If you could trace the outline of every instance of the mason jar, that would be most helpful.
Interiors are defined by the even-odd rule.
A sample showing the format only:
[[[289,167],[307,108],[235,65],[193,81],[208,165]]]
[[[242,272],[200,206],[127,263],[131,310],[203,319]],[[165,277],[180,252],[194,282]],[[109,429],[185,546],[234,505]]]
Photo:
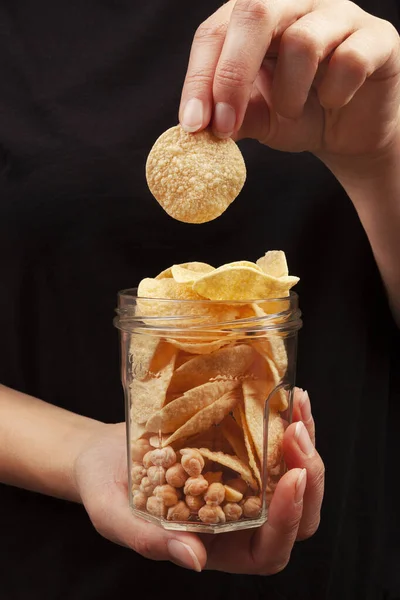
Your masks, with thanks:
[[[169,529],[198,532],[215,533],[258,527],[267,520],[269,503],[279,480],[285,471],[282,449],[283,433],[291,421],[296,362],[297,336],[302,323],[297,294],[292,291],[288,297],[251,302],[233,301],[227,302],[138,298],[136,288],[120,291],[114,324],[120,330],[121,376],[125,396],[128,455],[129,501],[134,514]]]

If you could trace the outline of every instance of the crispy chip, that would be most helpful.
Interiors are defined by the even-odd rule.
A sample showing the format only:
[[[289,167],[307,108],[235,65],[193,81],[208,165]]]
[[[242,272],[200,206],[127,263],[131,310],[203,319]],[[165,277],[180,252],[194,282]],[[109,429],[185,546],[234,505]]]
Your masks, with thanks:
[[[206,263],[194,261],[195,262],[189,262],[180,264],[174,266],[177,266],[188,269],[195,272],[200,273],[207,273],[213,271],[214,267]],[[158,280],[166,278],[173,278],[172,271],[172,267],[168,267],[168,268],[159,273],[159,274],[154,278]]]
[[[213,381],[194,388],[188,391],[182,396],[170,402],[161,410],[152,415],[146,423],[146,427],[147,431],[152,432],[171,433],[183,425],[194,415],[202,409],[211,404],[238,386],[238,382],[232,381]]]
[[[246,169],[242,154],[233,139],[219,139],[208,130],[195,133],[187,133],[178,125],[169,129],[158,138],[150,151],[146,164],[146,175],[149,188],[155,198],[168,214],[177,220],[189,223],[202,223],[213,220],[222,214],[241,191],[246,178]]]
[[[209,341],[201,341],[197,342],[181,340],[177,339],[168,339],[169,342],[181,350],[190,354],[209,354],[217,350],[226,345],[231,343],[231,337],[226,336],[226,338],[221,338],[217,340]]]
[[[285,423],[277,411],[270,410],[268,422],[268,444],[267,465],[269,470],[270,470],[278,466],[282,457],[282,445],[285,428]]]
[[[233,450],[240,460],[242,460],[246,465],[248,462],[248,457],[246,447],[244,441],[244,436],[242,428],[238,424],[234,418],[229,414],[222,422],[220,426],[223,434],[229,443]]]
[[[159,345],[159,339],[157,336],[143,335],[138,334],[131,337],[129,352],[132,374],[135,379],[142,380],[147,376],[150,370],[150,366],[153,358]]]
[[[257,266],[258,266],[267,274],[276,277],[288,277],[288,268],[285,253],[282,251],[267,251],[265,255],[256,261]]]
[[[223,419],[236,405],[242,397],[240,388],[237,388],[225,394],[217,400],[199,411],[169,437],[166,441],[164,445],[168,445],[178,439],[196,434],[206,430],[211,427],[220,423]]]
[[[130,389],[132,412],[132,418],[138,423],[142,424],[146,422],[154,412],[160,409],[165,404],[167,390],[173,374],[177,351],[172,345],[164,342],[162,346],[163,350],[157,360],[158,371],[151,375],[150,374],[142,380],[134,379],[130,385]]]
[[[257,462],[256,452],[255,450],[253,441],[247,423],[243,407],[240,403],[234,412],[235,418],[240,425],[243,430],[244,436],[244,440],[248,456],[248,462],[256,478],[261,490],[262,486],[262,482],[261,477],[260,468]]]
[[[171,269],[172,275],[174,280],[179,283],[188,283],[186,284],[192,283],[201,277],[205,273],[211,272],[214,270],[213,268],[203,271],[198,272],[182,266],[178,265],[174,265]]]
[[[197,448],[203,457],[222,465],[238,473],[242,478],[252,489],[256,491],[258,490],[258,486],[248,465],[241,461],[237,456],[225,454],[222,452],[213,452],[205,448]]]
[[[274,298],[279,298],[287,295],[289,290],[299,281],[299,278],[291,276],[278,278],[270,276],[258,269],[246,266],[236,266],[232,267],[226,265],[217,269],[212,272],[204,275],[194,282],[192,286],[193,290],[201,296],[215,301],[226,300],[252,300]]]
[[[229,379],[236,379],[243,375],[247,370],[253,361],[256,355],[254,351],[250,346],[243,344],[224,348],[207,355],[198,356],[187,362],[176,370],[171,381],[170,392],[180,391],[184,392],[191,388],[199,386],[214,378]]]
[[[266,339],[258,342],[253,342],[253,346],[257,351],[257,355],[248,372],[248,376],[246,379],[248,389],[252,389],[252,393],[257,397],[263,405],[269,398],[269,407],[276,410],[283,411],[287,409],[288,405],[287,398],[285,390],[281,388],[275,393],[273,389],[280,384],[280,379],[276,368],[273,362],[264,353],[264,344],[268,343]]]

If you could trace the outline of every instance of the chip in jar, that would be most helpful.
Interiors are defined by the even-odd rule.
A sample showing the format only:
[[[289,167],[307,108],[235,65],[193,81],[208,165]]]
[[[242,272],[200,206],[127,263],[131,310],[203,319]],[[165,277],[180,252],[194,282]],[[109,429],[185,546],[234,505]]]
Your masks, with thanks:
[[[205,130],[195,133],[186,133],[181,126],[177,125],[168,129],[156,141],[151,149],[146,162],[146,177],[150,191],[165,211],[176,220],[188,223],[202,223],[210,221],[220,216],[240,193],[246,178],[246,167],[241,151],[232,139],[220,139],[214,136],[210,130]]]
[[[254,490],[258,490],[258,486],[249,467],[235,455],[229,455],[219,451],[214,452],[204,448],[198,448],[198,450],[203,457],[215,462],[232,470],[241,475],[242,479]]]

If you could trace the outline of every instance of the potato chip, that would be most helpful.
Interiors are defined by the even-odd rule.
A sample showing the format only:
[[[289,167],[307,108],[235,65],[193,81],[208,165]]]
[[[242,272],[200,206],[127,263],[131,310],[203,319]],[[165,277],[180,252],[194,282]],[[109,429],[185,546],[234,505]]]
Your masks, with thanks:
[[[158,202],[171,217],[186,223],[202,223],[210,221],[220,216],[237,196],[243,187],[246,177],[246,168],[241,151],[232,139],[220,139],[214,136],[209,129],[196,133],[186,133],[179,124],[167,130],[158,138],[150,151],[146,163],[146,176],[149,189]]]
[[[226,265],[217,269],[212,272],[204,275],[194,282],[192,286],[193,291],[204,297],[214,301],[227,300],[252,300],[274,298],[279,298],[287,295],[289,290],[299,281],[299,278],[291,276],[277,278],[266,274],[258,269],[246,266],[236,266],[232,267]]]
[[[231,343],[232,337],[226,336],[226,338],[221,338],[217,340],[209,341],[203,341],[195,342],[169,338],[168,341],[175,346],[181,350],[187,353],[194,354],[209,354],[221,348],[222,347]]]
[[[254,351],[250,346],[243,344],[224,348],[207,355],[198,356],[187,362],[176,370],[171,381],[170,392],[180,391],[184,392],[191,388],[201,385],[214,378],[227,379],[236,379],[243,375],[247,370],[253,361],[256,355]]]
[[[141,380],[145,378],[148,374],[150,369],[150,365],[153,358],[159,345],[159,338],[155,336],[137,334],[131,337],[129,352],[129,357],[131,365],[132,376],[136,379]]]
[[[152,415],[146,423],[146,427],[147,431],[152,432],[171,433],[180,427],[194,415],[202,409],[211,404],[239,385],[234,381],[213,381],[194,388],[188,391],[182,396],[172,401],[159,411]]]
[[[185,438],[187,446],[193,448],[207,448],[212,451],[219,450],[227,454],[233,453],[233,448],[224,436],[223,436],[221,427],[217,424],[215,427],[211,427],[207,431],[203,431],[189,438]],[[203,471],[206,469],[206,466]]]
[[[176,265],[177,266],[184,268],[200,273],[206,273],[211,272],[215,268],[210,265],[206,263],[194,261],[195,262],[189,262]],[[168,267],[168,268],[159,273],[159,274],[154,278],[158,280],[166,278],[173,278],[172,271],[172,267]]]
[[[287,409],[287,399],[285,389],[280,389],[275,393],[273,393],[274,388],[278,386],[280,381],[275,365],[264,353],[263,346],[264,340],[258,342],[253,342],[253,347],[258,351],[255,359],[248,372],[248,376],[245,380],[247,384],[248,389],[252,389],[254,394],[258,397],[260,403],[263,404],[269,399],[269,406],[270,408],[282,411]]]
[[[143,380],[134,379],[130,385],[130,389],[132,412],[132,417],[137,423],[142,424],[146,422],[154,412],[161,409],[166,399],[166,395],[173,373],[177,353],[177,349],[166,343],[163,346],[163,352],[162,356],[158,357],[158,366],[159,370],[153,374],[146,376]]]
[[[238,473],[242,478],[252,489],[256,491],[258,490],[258,486],[248,465],[241,461],[237,456],[225,454],[222,452],[213,452],[205,448],[198,448],[198,450],[203,457],[222,465]]]
[[[279,465],[282,457],[282,445],[285,428],[285,422],[280,416],[278,412],[270,410],[269,414],[268,425],[268,438],[267,461],[267,466],[269,471]]]
[[[199,411],[177,430],[166,440],[165,445],[169,445],[179,438],[187,437],[206,430],[215,425],[219,424],[223,419],[236,405],[242,398],[241,390],[237,388],[225,394],[214,402]]]
[[[248,457],[244,440],[244,436],[242,428],[238,424],[234,418],[229,414],[221,423],[220,427],[224,436],[227,440],[235,453],[241,461],[242,460],[246,465],[248,462]]]
[[[285,253],[282,251],[267,251],[265,255],[256,261],[257,266],[261,268],[263,272],[274,277],[288,277],[288,268]]]
[[[235,418],[240,425],[243,430],[244,436],[244,440],[248,456],[248,462],[252,470],[261,489],[262,487],[262,481],[261,477],[260,468],[257,462],[256,452],[252,438],[247,423],[243,407],[240,403],[236,409],[234,413]]]
[[[211,268],[207,271],[199,272],[179,265],[175,265],[171,267],[172,276],[174,280],[179,283],[185,283],[189,284],[192,283],[201,277],[205,273],[211,272],[215,269]]]

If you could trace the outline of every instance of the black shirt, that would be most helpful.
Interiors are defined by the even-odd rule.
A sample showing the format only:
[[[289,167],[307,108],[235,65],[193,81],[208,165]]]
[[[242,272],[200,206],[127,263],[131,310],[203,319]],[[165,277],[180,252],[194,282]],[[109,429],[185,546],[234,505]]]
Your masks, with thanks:
[[[318,448],[327,466],[326,492],[320,529],[312,539],[296,545],[289,566],[281,574],[266,578],[206,572],[199,575],[166,563],[154,563],[99,537],[81,506],[6,486],[0,486],[0,600],[113,600],[124,592],[136,598],[139,585],[148,598],[177,597],[212,600],[248,597],[272,600],[393,600],[400,597],[400,530],[394,491],[400,438],[394,432],[399,419],[399,341],[366,236],[350,201],[328,170],[310,154],[289,154],[273,151],[253,141],[240,142],[248,170],[247,182],[240,196],[218,220],[202,225],[187,225],[168,218],[148,190],[143,171],[147,154],[158,135],[177,122],[177,110],[191,42],[196,27],[220,5],[216,0],[185,3],[180,0],[91,0],[85,1],[12,0],[0,2],[0,382],[68,409],[108,422],[124,420],[123,394],[120,382],[118,337],[112,323],[117,291],[126,288],[174,263],[195,260],[218,264],[242,259],[255,260],[268,249],[284,249],[292,273],[301,277],[298,287],[305,324],[299,339],[297,382],[310,391],[317,428]],[[362,7],[398,25],[395,0],[371,0]]]

